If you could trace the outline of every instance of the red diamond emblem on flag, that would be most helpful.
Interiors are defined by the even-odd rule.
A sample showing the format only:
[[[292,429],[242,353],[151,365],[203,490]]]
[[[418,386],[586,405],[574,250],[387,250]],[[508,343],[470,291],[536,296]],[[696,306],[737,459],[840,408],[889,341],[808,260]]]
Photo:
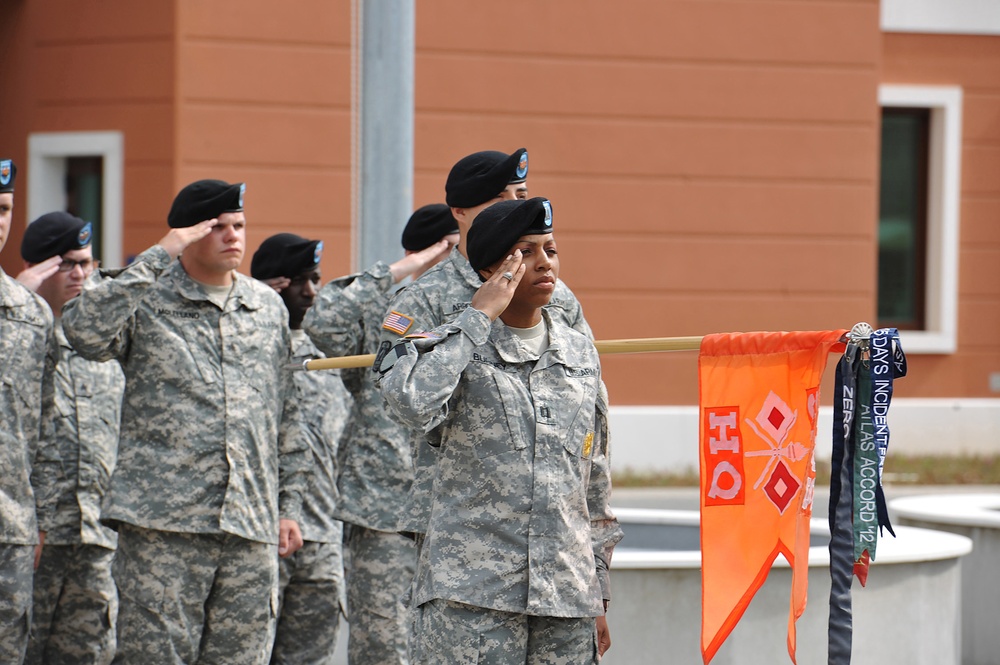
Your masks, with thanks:
[[[776,465],[764,487],[764,492],[771,502],[778,508],[779,512],[783,514],[792,500],[796,495],[801,486],[801,482],[795,477],[783,461],[779,461]]]
[[[773,408],[768,416],[768,420],[776,430],[780,429],[782,424],[785,420],[785,416],[778,408]]]

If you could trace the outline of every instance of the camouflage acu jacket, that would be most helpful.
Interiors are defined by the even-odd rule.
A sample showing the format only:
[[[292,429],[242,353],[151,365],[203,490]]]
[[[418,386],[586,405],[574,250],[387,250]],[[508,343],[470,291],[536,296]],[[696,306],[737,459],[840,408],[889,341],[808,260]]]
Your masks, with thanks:
[[[117,544],[117,533],[100,523],[101,502],[108,489],[117,454],[121,404],[125,381],[120,365],[114,361],[99,363],[82,358],[73,350],[65,336],[60,320],[56,322],[56,336],[60,354],[55,376],[55,409],[52,417],[43,422],[41,440],[32,476],[32,482],[39,497],[49,489],[56,494],[45,499],[55,507],[51,513],[39,515],[39,529],[46,532],[46,544],[62,545],[89,544],[114,549]]]
[[[416,281],[396,294],[390,303],[381,331],[380,348],[391,346],[407,332],[425,331],[453,320],[467,308],[473,296],[482,283],[468,261],[457,249],[453,249],[448,258],[430,269]],[[414,480],[405,511],[401,512],[398,527],[400,531],[421,533],[425,531],[430,505],[430,494],[435,453],[420,433],[412,433],[414,468]],[[592,331],[583,316],[582,308],[574,295],[562,281],[558,281],[551,302],[546,307],[553,317],[592,339]]]
[[[344,383],[354,398],[351,420],[346,434],[341,443],[338,517],[345,522],[383,531],[395,531],[409,491],[413,476],[409,430],[396,423],[386,410],[370,367],[342,371]],[[331,357],[374,353],[378,345],[382,321],[394,282],[387,265],[380,261],[365,272],[332,280],[321,289],[314,304],[305,317],[303,326],[319,349]]]
[[[303,495],[301,529],[305,541],[341,544],[343,524],[335,518],[340,501],[337,485],[338,471],[338,448],[350,415],[352,398],[342,383],[340,371],[333,370],[295,372],[293,376],[301,398],[301,411],[305,438],[308,444],[311,458],[307,471],[308,485]],[[305,361],[323,357],[319,351],[301,331],[292,331],[293,362],[300,365]]]
[[[449,323],[406,339],[380,363],[382,391],[391,409],[412,428],[434,433],[441,441],[434,475],[431,511],[416,578],[415,604],[439,598],[500,610],[546,616],[581,617],[603,615],[602,598],[610,598],[608,572],[612,550],[623,534],[609,506],[610,480],[607,422],[596,407],[602,393],[599,358],[591,340],[544,312],[550,344],[540,357],[532,353],[498,320],[492,323],[479,311],[469,308]]]
[[[38,447],[40,419],[48,416],[52,407],[52,384],[57,355],[51,311],[43,299],[26,289],[0,270],[0,423],[0,544],[34,545],[38,542],[35,497],[30,481],[31,468]]]
[[[229,533],[260,542],[277,544],[279,516],[299,521],[306,451],[290,368],[290,341],[287,312],[279,296],[270,287],[234,272],[234,285],[223,310],[209,300],[204,289],[160,247],[154,245],[123,270],[101,271],[101,279],[90,278],[81,295],[63,307],[63,324],[68,339],[81,356],[98,361],[118,358],[126,377],[118,460],[103,508],[104,521],[121,521],[152,529],[196,533]]]

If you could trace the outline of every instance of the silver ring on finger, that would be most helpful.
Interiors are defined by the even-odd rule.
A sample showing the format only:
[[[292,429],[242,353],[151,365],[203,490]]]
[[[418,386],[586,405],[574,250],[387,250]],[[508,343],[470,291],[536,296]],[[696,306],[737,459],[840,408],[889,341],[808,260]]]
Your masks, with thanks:
[[[512,281],[514,276],[512,272],[508,271],[501,274],[501,276],[509,282]]]

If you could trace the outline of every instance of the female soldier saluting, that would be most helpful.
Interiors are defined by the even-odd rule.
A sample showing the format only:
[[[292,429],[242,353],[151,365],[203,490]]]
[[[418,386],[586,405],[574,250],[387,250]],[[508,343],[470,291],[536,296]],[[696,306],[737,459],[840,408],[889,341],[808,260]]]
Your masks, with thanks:
[[[381,391],[391,409],[408,425],[428,432],[442,446],[435,471],[431,517],[417,570],[414,603],[418,608],[414,654],[417,663],[591,663],[599,659],[594,617],[603,617],[610,594],[608,576],[611,552],[623,534],[608,505],[610,482],[606,421],[596,403],[602,398],[599,358],[593,342],[543,311],[555,287],[560,265],[552,232],[552,207],[545,198],[499,202],[477,215],[468,236],[468,260],[484,282],[467,309],[449,324],[407,337],[377,362]]]

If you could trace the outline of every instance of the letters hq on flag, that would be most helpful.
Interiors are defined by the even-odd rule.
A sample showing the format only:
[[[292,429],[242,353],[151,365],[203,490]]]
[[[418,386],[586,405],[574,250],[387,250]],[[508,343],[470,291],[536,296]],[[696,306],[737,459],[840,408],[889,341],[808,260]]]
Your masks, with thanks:
[[[767,576],[774,559],[781,553],[792,566],[792,592],[788,628],[788,652],[795,661],[795,621],[805,609],[808,578],[809,527],[815,483],[814,451],[820,383],[830,350],[844,348],[839,341],[846,331],[741,333],[712,335],[703,338],[699,359],[701,500],[702,602],[702,655],[707,664],[731,632]]]

